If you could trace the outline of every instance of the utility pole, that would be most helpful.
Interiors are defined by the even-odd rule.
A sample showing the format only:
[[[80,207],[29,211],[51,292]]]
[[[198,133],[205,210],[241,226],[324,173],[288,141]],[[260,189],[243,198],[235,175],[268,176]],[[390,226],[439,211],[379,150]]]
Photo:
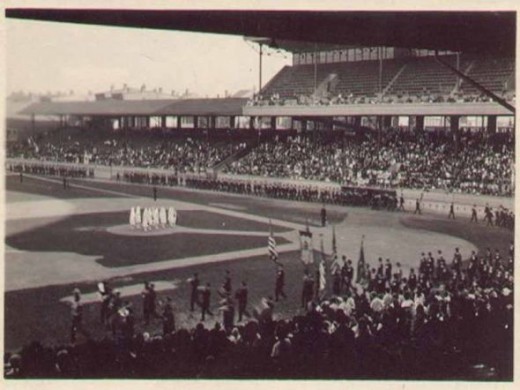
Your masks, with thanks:
[[[259,96],[261,94],[262,86],[262,64],[263,48],[263,44],[261,43],[259,43],[259,88],[258,92]]]

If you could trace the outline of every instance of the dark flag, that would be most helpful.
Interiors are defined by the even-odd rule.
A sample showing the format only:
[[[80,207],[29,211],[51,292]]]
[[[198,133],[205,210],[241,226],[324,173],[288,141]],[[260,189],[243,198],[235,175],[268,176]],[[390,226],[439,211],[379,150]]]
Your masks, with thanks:
[[[357,282],[360,283],[364,281],[366,275],[365,274],[365,265],[364,244],[364,234],[362,237],[360,251],[357,270]]]
[[[332,247],[332,251],[331,260],[332,261],[331,266],[331,274],[335,274],[337,272],[341,270],[341,264],[339,261],[337,253],[337,247],[336,238],[335,225],[333,225]]]

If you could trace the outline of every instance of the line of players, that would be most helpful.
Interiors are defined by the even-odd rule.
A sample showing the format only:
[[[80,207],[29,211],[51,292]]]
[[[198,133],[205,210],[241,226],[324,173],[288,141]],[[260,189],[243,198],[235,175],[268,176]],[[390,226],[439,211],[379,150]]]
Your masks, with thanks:
[[[169,227],[172,228],[177,225],[177,212],[175,208],[171,206],[167,209],[166,207],[150,207],[142,208],[138,206],[130,208],[129,223],[132,228],[143,229],[141,230],[148,231],[154,229],[165,228]]]

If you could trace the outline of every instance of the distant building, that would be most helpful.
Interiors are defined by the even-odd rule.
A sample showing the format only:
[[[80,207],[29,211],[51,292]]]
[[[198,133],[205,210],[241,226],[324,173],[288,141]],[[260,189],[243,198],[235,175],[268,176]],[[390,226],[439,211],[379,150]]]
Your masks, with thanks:
[[[147,90],[145,84],[139,88],[130,87],[125,84],[122,88],[118,89],[111,88],[109,91],[97,93],[95,95],[95,100],[106,100],[110,99],[121,100],[159,100],[183,98],[186,97],[178,95],[173,89],[170,94],[162,90],[164,88],[158,88]]]

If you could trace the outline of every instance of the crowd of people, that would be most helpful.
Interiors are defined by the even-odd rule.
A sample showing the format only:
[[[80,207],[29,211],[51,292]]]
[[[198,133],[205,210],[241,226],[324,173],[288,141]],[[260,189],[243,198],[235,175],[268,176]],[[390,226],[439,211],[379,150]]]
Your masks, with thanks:
[[[493,99],[483,94],[465,94],[461,92],[449,93],[433,93],[425,89],[422,94],[416,94],[403,91],[399,93],[382,95],[380,94],[368,94],[356,95],[347,91],[347,93],[327,94],[323,96],[311,95],[300,95],[282,98],[279,93],[275,93],[267,97],[266,96],[258,95],[250,99],[247,103],[248,106],[280,106],[303,105],[341,105],[364,104],[393,104],[416,103],[464,103],[487,102],[493,102]],[[514,104],[516,100],[515,92],[505,91],[496,95]]]
[[[20,180],[23,180],[23,173],[30,174],[48,176],[66,177],[73,178],[94,178],[94,169],[80,166],[62,166],[50,164],[26,163],[12,163],[7,165],[7,169],[12,173],[18,173],[20,176]]]
[[[204,137],[185,137],[181,138],[158,136],[152,133],[142,134],[135,132],[136,134],[113,134],[101,136],[95,133],[91,135],[64,135],[44,137],[38,140],[31,138],[24,142],[8,145],[8,157],[16,158],[35,159],[46,161],[65,162],[79,164],[98,165],[118,167],[124,166],[129,167],[168,169],[180,173],[196,173],[205,172],[230,156],[246,148],[247,142],[210,141]]]
[[[234,174],[289,178],[299,180],[304,179],[355,185],[414,188],[428,190],[437,189],[478,194],[510,196],[512,192],[511,180],[514,161],[513,139],[511,134],[502,134],[488,135],[480,133],[463,132],[459,141],[455,142],[453,135],[447,132],[423,133],[386,129],[380,137],[375,133],[368,133],[362,138],[348,138],[341,136],[296,136],[283,139],[273,139],[260,145],[243,158],[232,162],[225,171]]]
[[[302,308],[296,316],[282,316],[277,311],[277,300],[286,298],[283,265],[277,261],[276,281],[274,287],[276,299],[268,296],[254,309],[248,301],[248,286],[244,283],[233,291],[230,271],[226,271],[222,285],[217,290],[222,320],[208,328],[204,315],[215,315],[210,306],[211,286],[200,281],[197,273],[187,281],[191,285],[190,310],[201,309],[201,322],[191,329],[176,327],[174,306],[171,297],[159,301],[153,283],[146,282],[142,294],[142,319],[121,294],[106,283],[100,283],[100,321],[109,330],[105,339],[90,340],[82,316],[81,293],[76,288],[72,305],[71,344],[49,347],[34,341],[16,353],[7,353],[4,358],[4,373],[7,378],[114,378],[363,378],[472,379],[490,377],[496,379],[512,379],[513,315],[513,270],[514,248],[512,242],[507,256],[489,247],[483,255],[472,252],[468,262],[464,262],[461,252],[456,247],[451,260],[445,259],[442,252],[422,254],[417,269],[411,268],[406,276],[399,262],[379,258],[373,265],[366,262],[362,248],[356,267],[346,256],[333,256],[327,261],[329,287],[323,290],[319,271],[313,278],[312,266],[306,265],[302,282]],[[135,323],[142,320],[146,323],[162,321],[162,332],[155,334],[134,332]],[[78,332],[86,333],[87,342],[76,342]],[[487,369],[486,373],[474,371],[478,365]]]
[[[328,182],[345,185],[422,189],[489,195],[509,196],[513,195],[514,136],[511,132],[491,134],[484,132],[461,131],[458,137],[448,131],[431,131],[419,132],[389,128],[380,132],[367,130],[355,136],[342,132],[313,132],[309,134],[281,135],[269,137],[254,147],[250,139],[240,138],[231,142],[220,140],[209,141],[203,137],[172,138],[147,136],[89,137],[82,139],[70,136],[36,141],[30,138],[25,142],[7,146],[8,157],[115,167],[154,168],[171,171],[172,175],[183,174],[203,174],[220,163],[219,171],[231,174]],[[229,163],[224,160],[233,155]]]

